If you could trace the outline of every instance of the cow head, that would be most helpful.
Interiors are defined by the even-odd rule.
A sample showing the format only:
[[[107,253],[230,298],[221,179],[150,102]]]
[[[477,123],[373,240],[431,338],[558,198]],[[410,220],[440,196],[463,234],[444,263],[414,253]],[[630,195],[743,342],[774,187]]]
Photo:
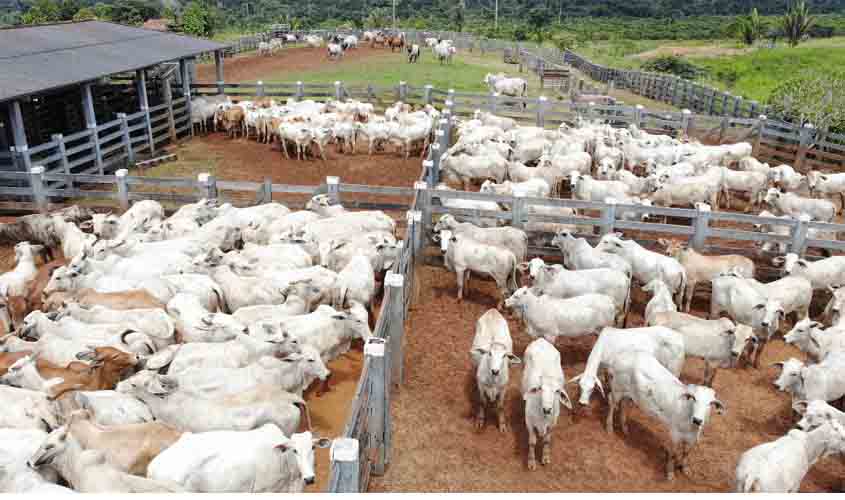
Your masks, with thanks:
[[[803,394],[804,376],[805,364],[801,361],[794,358],[791,358],[784,362],[776,362],[771,366],[777,366],[781,368],[781,372],[778,378],[774,381],[774,385],[781,391],[790,393],[800,398]]]
[[[287,442],[274,446],[277,450],[286,455],[295,463],[295,469],[298,470],[303,482],[307,485],[311,485],[315,482],[314,461],[314,449],[318,448],[326,448],[331,445],[331,441],[326,438],[318,438],[313,436],[311,432],[294,433]]]
[[[711,409],[716,409],[717,413],[721,414],[725,411],[725,407],[723,403],[716,398],[715,391],[711,388],[705,386],[695,385],[688,385],[680,396],[682,401],[686,402],[689,422],[695,429],[700,430],[709,420]]]

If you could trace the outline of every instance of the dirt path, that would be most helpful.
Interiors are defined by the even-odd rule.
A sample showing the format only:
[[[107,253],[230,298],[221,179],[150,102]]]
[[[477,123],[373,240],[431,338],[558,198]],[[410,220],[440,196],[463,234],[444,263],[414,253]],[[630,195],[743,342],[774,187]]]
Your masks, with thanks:
[[[677,474],[674,483],[663,480],[664,453],[660,443],[668,442],[668,434],[659,422],[636,409],[628,410],[629,436],[604,431],[605,404],[598,394],[594,395],[590,412],[579,413],[571,423],[564,408],[552,441],[552,463],[531,473],[526,469],[527,442],[522,401],[518,389],[522,375],[518,366],[511,370],[510,388],[506,405],[511,431],[501,435],[490,422],[484,430],[475,430],[472,416],[475,391],[469,352],[476,321],[488,308],[495,307],[496,293],[494,283],[473,277],[465,303],[457,304],[454,275],[436,267],[422,267],[420,299],[411,315],[406,339],[407,383],[393,400],[394,424],[393,458],[386,476],[372,480],[372,492],[702,492],[731,491],[736,463],[742,452],[756,445],[780,437],[791,428],[789,398],[771,385],[779,370],[769,365],[799,353],[778,339],[766,351],[759,370],[748,368],[719,371],[713,387],[728,409],[724,415],[713,415],[697,448],[689,455],[689,474]],[[804,480],[801,492],[836,491],[845,472],[841,459],[833,457],[819,461]],[[558,341],[567,379],[581,372],[596,337]],[[508,318],[516,354],[521,355],[531,339],[519,323]],[[698,360],[688,360],[681,378],[687,383],[700,383],[704,364]],[[640,325],[645,294],[636,289],[633,326]],[[705,309],[709,294],[698,294],[693,307],[699,315]],[[576,386],[567,385],[569,397],[576,401],[579,393]]]
[[[259,56],[255,53],[249,53],[232,58],[225,59],[224,66],[224,77],[226,81],[235,82],[246,82],[259,80],[265,75],[285,71],[291,72],[317,70],[325,67],[327,63],[325,47],[317,48],[297,47],[283,50],[272,56]],[[382,48],[372,48],[363,45],[357,49],[346,51],[343,59],[344,63],[361,59],[384,58],[396,57],[396,54]],[[197,78],[199,82],[216,82],[215,65],[212,63],[197,65]]]

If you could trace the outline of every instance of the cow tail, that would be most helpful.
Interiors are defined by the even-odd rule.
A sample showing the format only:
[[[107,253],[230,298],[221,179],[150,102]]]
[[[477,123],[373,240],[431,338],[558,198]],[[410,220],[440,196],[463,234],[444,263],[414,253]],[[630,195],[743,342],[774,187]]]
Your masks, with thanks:
[[[677,293],[676,300],[676,304],[678,304],[678,310],[681,311],[683,310],[685,293],[687,285],[687,277],[685,269],[681,277],[681,281],[679,289]]]
[[[515,290],[519,289],[517,278],[517,266],[516,257],[511,253],[512,258],[511,261],[512,267],[509,275],[511,282],[512,288],[515,292]]]

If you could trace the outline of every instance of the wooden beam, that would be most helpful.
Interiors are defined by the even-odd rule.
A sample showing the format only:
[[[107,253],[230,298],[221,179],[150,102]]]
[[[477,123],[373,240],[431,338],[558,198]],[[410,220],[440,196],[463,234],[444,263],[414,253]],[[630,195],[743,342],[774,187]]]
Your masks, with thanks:
[[[91,82],[83,84],[81,88],[82,100],[82,105],[87,129],[91,131],[91,140],[94,146],[95,164],[99,170],[100,175],[104,175],[103,168],[103,161],[99,138],[97,128],[97,122],[94,108],[94,104],[91,87]]]
[[[182,87],[182,92],[185,99],[186,110],[190,126],[191,136],[194,135],[193,123],[191,117],[191,90],[190,86],[191,82],[191,77],[188,58],[179,60],[180,68],[180,72]]]
[[[218,90],[218,94],[224,94],[224,59],[222,50],[215,50],[215,65],[216,75]]]
[[[149,144],[149,152],[151,156],[155,154],[155,149],[154,136],[152,132],[146,83],[146,69],[136,70],[136,77],[137,93],[139,100],[140,111],[144,111]]]
[[[18,170],[29,172],[32,167],[28,152],[28,145],[25,130],[25,125],[22,114],[20,105],[20,101],[16,100],[9,103],[9,116],[12,132],[15,150],[20,156],[22,163],[18,165]]]

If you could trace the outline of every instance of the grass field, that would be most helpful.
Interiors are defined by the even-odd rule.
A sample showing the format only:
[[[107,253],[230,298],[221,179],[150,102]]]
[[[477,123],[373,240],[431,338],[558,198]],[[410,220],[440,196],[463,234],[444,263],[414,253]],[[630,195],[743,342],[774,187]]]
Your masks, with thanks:
[[[353,84],[395,85],[400,80],[419,85],[430,84],[441,89],[453,88],[458,91],[486,91],[487,87],[483,83],[484,76],[488,73],[501,71],[514,74],[516,66],[504,64],[500,54],[486,54],[461,52],[451,65],[440,65],[429,50],[424,50],[417,64],[407,64],[405,56],[387,51],[367,58],[327,63],[318,68],[301,71],[280,69],[261,76],[266,81],[319,81],[323,82],[340,81]],[[523,73],[521,76],[529,80],[529,86],[535,90],[540,82],[533,74]]]
[[[774,87],[785,79],[805,71],[842,67],[845,62],[845,37],[809,40],[794,49],[782,44],[772,49],[763,48],[751,49],[743,48],[736,40],[684,41],[622,41],[600,42],[587,47],[580,47],[577,51],[595,62],[619,68],[636,69],[652,57],[668,54],[679,54],[707,70],[707,75],[700,80],[716,87],[750,99],[765,101]]]

